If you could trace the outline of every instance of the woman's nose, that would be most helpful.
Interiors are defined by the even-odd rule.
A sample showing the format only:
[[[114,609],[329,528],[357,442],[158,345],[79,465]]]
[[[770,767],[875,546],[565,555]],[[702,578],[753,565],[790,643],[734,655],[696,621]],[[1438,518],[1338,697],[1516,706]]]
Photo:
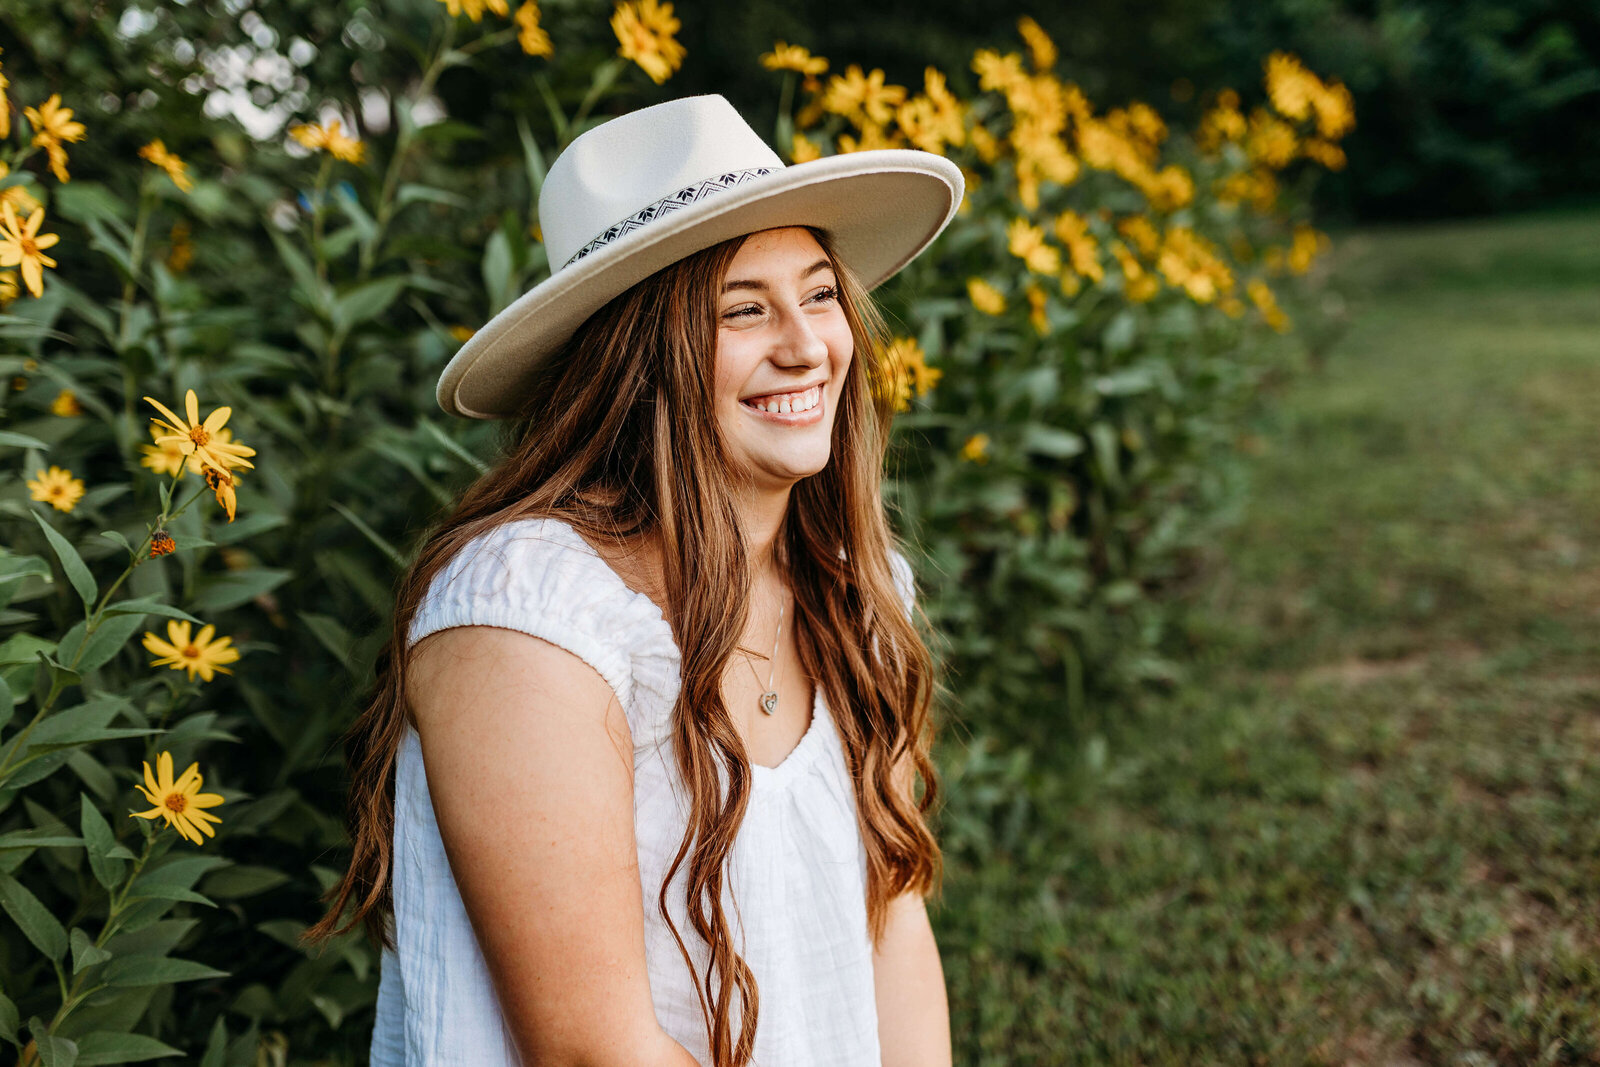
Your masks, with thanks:
[[[773,358],[780,363],[813,366],[820,366],[828,360],[828,345],[817,332],[805,314],[797,310],[791,310],[784,318],[781,327],[781,339]]]

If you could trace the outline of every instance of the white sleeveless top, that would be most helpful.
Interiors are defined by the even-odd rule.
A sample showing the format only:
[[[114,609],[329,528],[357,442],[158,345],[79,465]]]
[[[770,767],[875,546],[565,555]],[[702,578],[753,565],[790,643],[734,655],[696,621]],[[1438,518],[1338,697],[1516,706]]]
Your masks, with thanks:
[[[724,902],[735,944],[757,979],[760,998],[754,1067],[877,1067],[881,1063],[866,904],[866,868],[852,785],[831,716],[817,685],[811,724],[796,747],[775,769],[752,764],[752,788],[747,813],[728,859]],[[449,626],[488,625],[525,632],[565,648],[592,666],[615,692],[633,736],[635,823],[648,975],[657,1023],[704,1065],[711,1059],[694,982],[657,906],[658,889],[685,830],[687,806],[671,748],[670,717],[680,682],[680,659],[669,625],[652,599],[633,590],[565,521],[547,518],[507,523],[470,544],[434,579],[410,627],[408,644]],[[520,1061],[502,1019],[490,977],[450,870],[432,808],[418,735],[408,727],[396,768],[393,874],[395,949],[383,951],[371,1067],[517,1067]],[[673,919],[703,975],[708,953],[687,919],[683,865],[666,895]],[[910,610],[911,569],[897,552],[892,558],[900,591]]]

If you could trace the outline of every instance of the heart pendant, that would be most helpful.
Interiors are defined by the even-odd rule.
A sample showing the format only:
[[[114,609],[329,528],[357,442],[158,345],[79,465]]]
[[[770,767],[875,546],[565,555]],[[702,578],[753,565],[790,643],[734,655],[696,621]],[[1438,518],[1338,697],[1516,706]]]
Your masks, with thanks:
[[[769,691],[762,694],[759,700],[760,706],[762,711],[769,716],[773,714],[777,705],[779,695],[775,692]]]

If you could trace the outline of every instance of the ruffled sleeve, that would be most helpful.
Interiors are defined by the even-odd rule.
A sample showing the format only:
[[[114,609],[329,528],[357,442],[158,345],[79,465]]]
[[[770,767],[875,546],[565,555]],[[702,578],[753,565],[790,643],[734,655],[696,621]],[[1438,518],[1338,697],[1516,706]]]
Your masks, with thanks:
[[[630,588],[567,523],[553,517],[508,522],[470,542],[436,575],[413,618],[407,637],[408,645],[447,628],[471,625],[495,626],[535,636],[573,653],[594,669],[612,689],[629,722],[635,748],[658,742],[664,731],[659,705],[660,689],[677,684],[677,657],[669,627],[652,599]]]
[[[889,555],[893,580],[908,614],[912,614],[915,597],[914,575],[910,564],[902,553],[895,549],[890,549]]]

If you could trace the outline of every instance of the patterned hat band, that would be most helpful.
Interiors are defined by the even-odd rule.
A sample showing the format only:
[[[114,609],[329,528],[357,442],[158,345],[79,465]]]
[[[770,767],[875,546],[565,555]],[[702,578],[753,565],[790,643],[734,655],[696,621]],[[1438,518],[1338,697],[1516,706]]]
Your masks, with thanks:
[[[774,173],[776,168],[756,168],[725,173],[694,183],[648,205],[621,221],[611,226],[577,251],[562,265],[566,267],[620,238],[680,208],[721,192],[754,178]]]

